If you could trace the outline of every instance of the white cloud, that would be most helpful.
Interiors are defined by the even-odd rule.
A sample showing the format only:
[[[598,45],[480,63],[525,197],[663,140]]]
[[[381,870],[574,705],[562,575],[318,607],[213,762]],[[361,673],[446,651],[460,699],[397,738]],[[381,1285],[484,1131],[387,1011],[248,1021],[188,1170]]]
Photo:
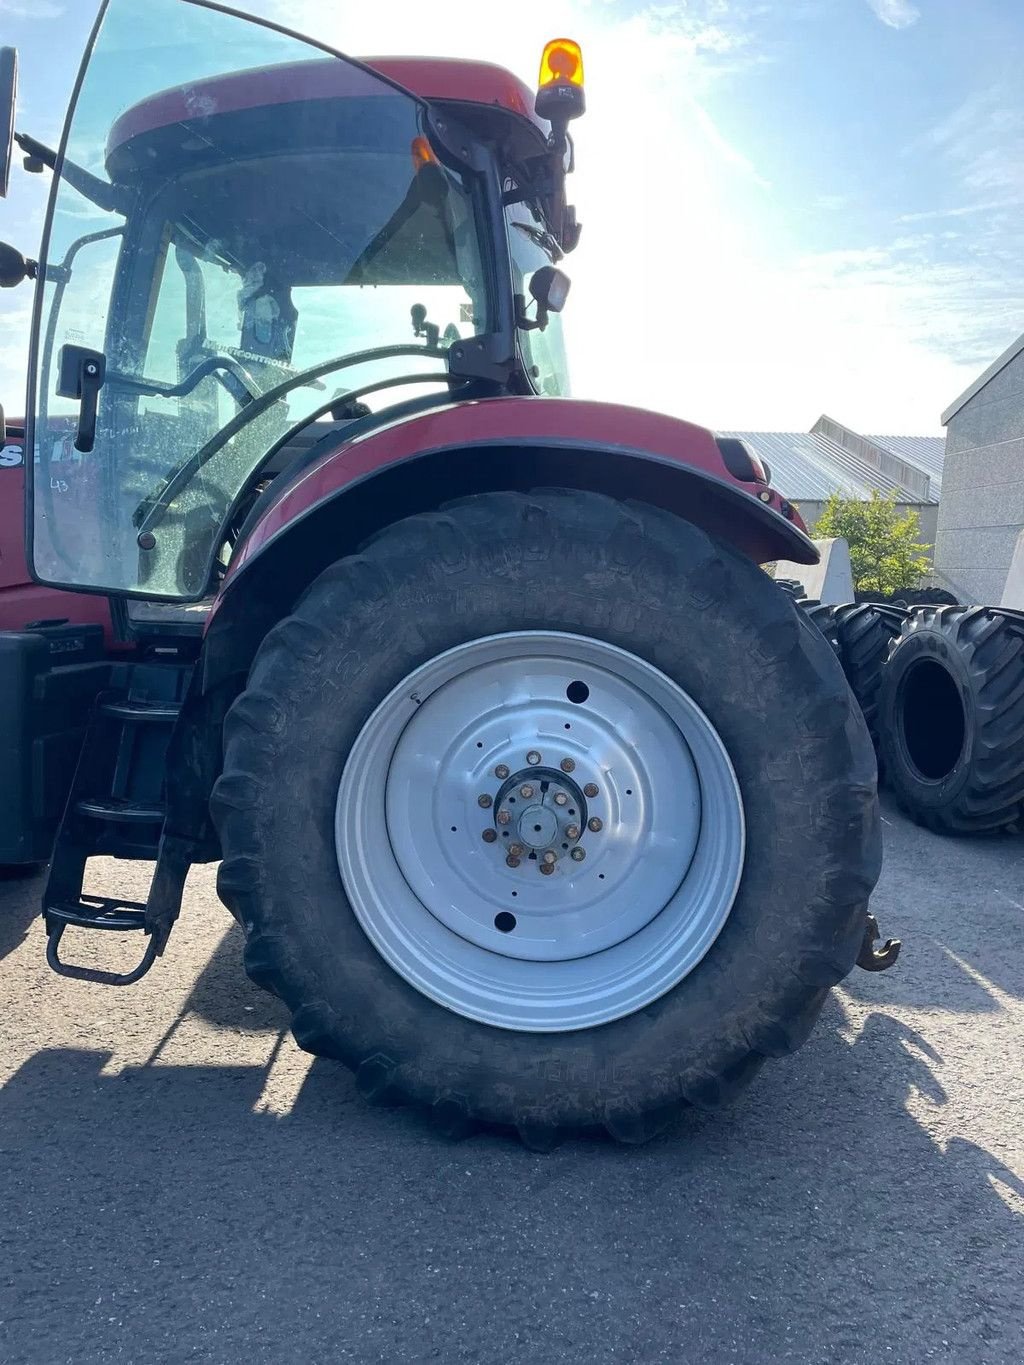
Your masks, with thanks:
[[[757,170],[753,163],[723,135],[707,111],[693,99],[691,105],[692,111],[698,125],[715,152],[722,156],[725,160],[762,189],[770,189],[770,184]]]
[[[916,6],[909,0],[867,0],[868,5],[880,20],[888,26],[897,29],[907,28],[919,20],[921,16]]]
[[[0,380],[4,386],[0,390],[0,401],[8,418],[18,418],[24,416],[26,354],[31,312],[31,295],[24,284],[20,289],[0,296]]]
[[[1019,280],[1014,284],[981,252],[947,259],[937,250],[933,234],[921,233],[897,238],[886,246],[862,251],[830,252],[807,256],[799,262],[794,282],[798,288],[821,297],[845,334],[858,336],[865,347],[888,345],[893,328],[903,341],[966,365],[986,364],[1001,347],[999,341],[1019,329],[1019,320],[1024,314],[1024,287]]]
[[[973,195],[996,196],[1018,202],[1024,201],[1024,160],[1019,153],[1024,138],[1024,111],[1017,88],[1004,83],[995,83],[978,91],[965,100],[927,134],[926,143],[939,151],[967,191]]]
[[[954,206],[953,207],[906,213],[899,216],[896,221],[902,224],[966,217],[982,213],[990,213],[1016,207],[1020,201],[1014,199]]]
[[[938,432],[940,410],[965,387],[1019,329],[1022,297],[1000,298],[995,277],[981,283],[970,268],[929,264],[929,242],[907,237],[890,246],[807,254],[790,261],[766,262],[727,251],[683,263],[684,280],[666,281],[661,293],[636,310],[639,324],[630,338],[631,364],[616,358],[613,373],[632,401],[725,429],[806,430],[821,410],[842,412],[855,427],[921,433]],[[640,321],[647,313],[658,320],[651,326]]]
[[[7,14],[15,18],[44,19],[53,19],[61,17],[64,13],[64,6],[54,3],[49,0],[0,0],[0,14]]]

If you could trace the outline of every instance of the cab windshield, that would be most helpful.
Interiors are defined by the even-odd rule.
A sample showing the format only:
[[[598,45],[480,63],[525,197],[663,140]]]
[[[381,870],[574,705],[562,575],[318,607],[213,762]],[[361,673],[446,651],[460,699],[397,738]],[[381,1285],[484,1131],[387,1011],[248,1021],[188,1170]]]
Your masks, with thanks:
[[[173,0],[111,0],[69,126],[64,174],[54,184],[41,311],[35,435],[34,563],[43,580],[155,597],[195,598],[203,594],[232,509],[266,456],[296,424],[328,410],[341,421],[360,411],[355,399],[374,409],[445,385],[447,345],[488,327],[488,300],[471,187],[432,150],[419,102],[355,64],[312,52],[297,38]],[[101,351],[105,366],[91,451],[79,452],[69,437],[83,405],[61,382],[61,347]],[[71,161],[112,187],[104,209],[72,183]],[[160,73],[150,94],[139,76]]]

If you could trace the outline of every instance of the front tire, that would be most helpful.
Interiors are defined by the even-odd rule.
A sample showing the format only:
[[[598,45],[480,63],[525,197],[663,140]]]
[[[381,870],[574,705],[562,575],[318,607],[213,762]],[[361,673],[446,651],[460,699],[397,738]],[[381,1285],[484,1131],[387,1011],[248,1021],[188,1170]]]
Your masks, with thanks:
[[[854,965],[880,860],[873,754],[864,726],[830,646],[757,567],[683,521],[646,506],[556,490],[532,495],[486,494],[396,524],[318,578],[288,617],[268,634],[226,723],[224,769],[211,801],[224,852],[218,891],[247,931],[246,969],[290,1006],[299,1045],[349,1064],[367,1098],[408,1100],[431,1112],[443,1132],[461,1132],[481,1121],[516,1128],[530,1147],[547,1147],[566,1129],[602,1127],[624,1142],[647,1139],[687,1103],[713,1108],[731,1099],[765,1060],[800,1046],[831,987]],[[474,666],[448,675],[436,664],[488,645],[495,659],[530,632],[543,637],[551,696],[528,785],[572,797],[574,776],[538,753],[588,707],[565,696],[590,657],[595,677],[622,665],[631,689],[612,724],[595,696],[589,733],[618,806],[604,808],[584,859],[569,862],[581,840],[551,836],[557,870],[546,877],[526,855],[512,869],[498,852],[512,769],[445,821],[437,815],[463,732],[439,703],[417,731],[413,721],[449,688],[471,725]],[[551,951],[518,947],[520,972],[482,977],[480,963],[503,955],[473,916],[494,885],[516,906],[550,889]],[[648,786],[634,863],[598,851],[601,834],[621,843],[630,753]],[[705,827],[720,832],[719,862],[735,857],[738,877],[714,884],[705,918],[689,881]],[[478,672],[477,712],[486,720],[508,697],[527,708],[544,689],[524,663],[521,693],[498,672]],[[599,960],[660,925],[649,956],[671,961],[660,978],[622,953],[619,974],[598,975]],[[467,811],[495,838],[464,846],[450,879],[431,841],[457,839]],[[415,940],[419,954],[405,957],[379,933],[366,908],[368,884],[393,888],[380,902],[394,940]],[[595,890],[581,918],[569,890],[603,871],[618,886],[605,919]],[[424,944],[435,944],[443,976],[465,980],[448,991],[416,974]],[[631,972],[637,989],[596,1013],[582,1004]],[[667,755],[683,789],[692,772],[691,813],[654,770]],[[380,729],[388,698],[406,694],[407,724]],[[493,1014],[475,1008],[466,984],[495,993]],[[474,896],[456,890],[470,862],[481,880]],[[360,757],[375,746],[391,765],[386,777]],[[481,722],[480,746],[487,755],[503,729]],[[676,890],[657,882],[658,858],[680,878]],[[358,825],[363,810],[388,837],[376,840]],[[736,824],[725,773],[734,773],[741,820]],[[566,675],[554,696],[559,650]],[[552,1014],[524,1007],[546,998]],[[431,900],[440,881],[451,896]]]

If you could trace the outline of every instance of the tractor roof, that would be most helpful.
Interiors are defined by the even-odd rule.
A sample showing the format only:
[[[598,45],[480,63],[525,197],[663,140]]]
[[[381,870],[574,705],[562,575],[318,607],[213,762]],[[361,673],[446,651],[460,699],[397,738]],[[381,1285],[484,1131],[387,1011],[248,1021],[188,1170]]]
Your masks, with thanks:
[[[202,80],[161,92],[129,108],[114,124],[108,140],[108,153],[136,136],[201,116],[318,98],[365,97],[385,94],[387,87],[351,63],[328,58],[247,70]],[[511,72],[491,63],[443,58],[377,57],[365,59],[365,64],[385,78],[429,102],[460,103],[497,108],[526,120],[546,137],[550,126],[535,115],[533,92]]]
[[[547,136],[550,125],[537,117],[534,110],[535,92],[514,74],[495,64],[476,61],[445,58],[369,57],[364,59],[367,65],[427,101],[464,102],[498,106],[533,121]]]

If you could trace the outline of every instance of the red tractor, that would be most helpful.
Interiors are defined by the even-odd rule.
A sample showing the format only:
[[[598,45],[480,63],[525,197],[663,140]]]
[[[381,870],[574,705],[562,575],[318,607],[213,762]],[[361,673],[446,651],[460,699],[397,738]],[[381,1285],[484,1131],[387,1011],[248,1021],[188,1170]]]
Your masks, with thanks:
[[[37,277],[25,451],[32,578],[65,597],[32,618],[73,616],[66,593],[113,619],[109,639],[93,626],[78,665],[38,664],[46,629],[9,635],[4,685],[42,695],[52,677],[90,714],[72,782],[62,776],[82,723],[70,713],[49,775],[30,758],[49,751],[26,717],[3,741],[45,809],[62,808],[43,905],[50,964],[62,974],[120,985],[139,979],[166,948],[191,863],[219,860],[218,892],[243,929],[248,973],[288,1005],[300,1046],[349,1064],[365,1097],[422,1105],[445,1133],[502,1124],[542,1149],[568,1129],[602,1128],[624,1142],[648,1138],[684,1106],[725,1103],[763,1063],[803,1042],[828,992],[855,964],[878,966],[867,904],[881,861],[872,746],[832,648],[758,564],[816,557],[798,514],[745,445],[676,419],[613,403],[569,400],[560,318],[570,284],[562,263],[581,233],[564,188],[574,159],[568,123],[583,111],[582,55],[568,40],[547,46],[537,94],[497,66],[449,60],[350,59],[312,41],[196,0],[110,0],[102,6],[58,151],[16,133],[28,169],[54,172],[39,264],[4,248],[3,280]],[[62,938],[68,927],[144,934],[140,965],[125,975],[70,964]],[[145,904],[82,894],[83,869],[93,854],[156,862]]]

